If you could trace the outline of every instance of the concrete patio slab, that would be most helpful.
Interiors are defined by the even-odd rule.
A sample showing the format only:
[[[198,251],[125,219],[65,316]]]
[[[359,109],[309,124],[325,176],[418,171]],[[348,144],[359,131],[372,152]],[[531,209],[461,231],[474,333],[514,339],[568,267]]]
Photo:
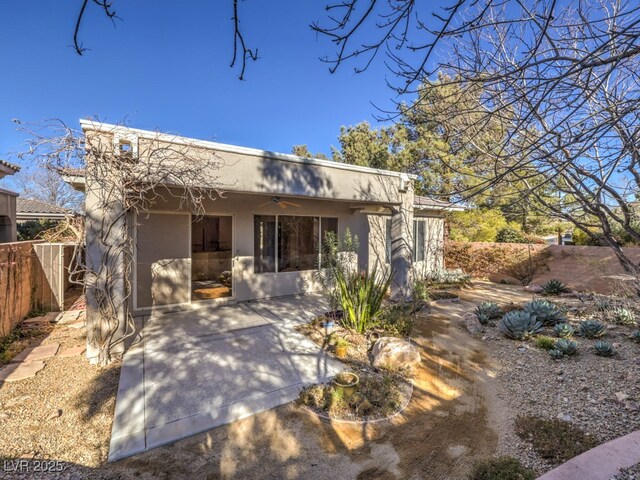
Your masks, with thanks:
[[[30,362],[43,360],[54,356],[57,352],[59,348],[59,343],[52,343],[54,344],[42,345],[31,348],[27,348],[17,355],[11,360],[11,363]]]
[[[308,295],[156,315],[145,319],[141,334],[141,341],[129,349],[124,358],[117,398],[109,457],[113,461],[178,440],[292,401],[306,384],[325,381],[343,368],[342,364],[291,327],[327,310],[327,306],[321,296]]]
[[[18,363],[10,364],[0,370],[0,382],[11,382],[33,377],[38,372],[44,368],[45,364],[43,361],[32,361],[25,363]]]

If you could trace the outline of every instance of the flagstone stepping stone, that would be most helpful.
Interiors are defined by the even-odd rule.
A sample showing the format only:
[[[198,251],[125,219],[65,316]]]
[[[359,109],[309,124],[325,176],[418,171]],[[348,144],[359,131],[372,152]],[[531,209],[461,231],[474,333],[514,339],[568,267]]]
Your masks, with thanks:
[[[33,361],[25,363],[10,364],[0,370],[0,382],[11,382],[33,377],[38,372],[44,368],[45,364],[43,361]]]
[[[57,353],[59,347],[59,343],[54,343],[52,344],[43,345],[31,348],[27,348],[17,355],[11,360],[11,363],[28,362],[38,361],[43,360],[49,358],[53,356]]]
[[[82,355],[85,351],[85,346],[80,345],[82,346],[71,347],[64,350],[59,354],[59,357],[68,357]]]

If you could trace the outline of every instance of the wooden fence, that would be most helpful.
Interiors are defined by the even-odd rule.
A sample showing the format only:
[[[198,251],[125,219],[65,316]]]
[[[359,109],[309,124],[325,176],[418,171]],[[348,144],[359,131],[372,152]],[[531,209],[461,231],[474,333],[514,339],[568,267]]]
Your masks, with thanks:
[[[68,272],[72,261],[74,246],[67,244],[52,244],[34,241],[8,243],[0,244],[0,337],[5,335],[34,309],[49,311],[60,311],[64,309],[65,294],[69,291],[70,285]]]

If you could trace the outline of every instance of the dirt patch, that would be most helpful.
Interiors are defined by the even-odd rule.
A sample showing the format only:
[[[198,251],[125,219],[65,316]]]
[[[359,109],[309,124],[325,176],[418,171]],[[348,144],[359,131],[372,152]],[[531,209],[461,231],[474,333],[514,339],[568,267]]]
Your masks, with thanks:
[[[107,455],[120,368],[118,363],[106,368],[100,368],[90,365],[84,355],[64,358],[56,356],[46,360],[46,366],[35,377],[16,382],[0,384],[0,457],[7,460],[20,458],[41,460],[46,459],[62,461],[68,474],[74,471],[81,477],[86,477],[88,471],[105,463]],[[61,325],[53,326],[47,336],[32,337],[28,346],[43,345],[60,343],[59,353],[68,347],[84,345],[86,341],[84,329]]]

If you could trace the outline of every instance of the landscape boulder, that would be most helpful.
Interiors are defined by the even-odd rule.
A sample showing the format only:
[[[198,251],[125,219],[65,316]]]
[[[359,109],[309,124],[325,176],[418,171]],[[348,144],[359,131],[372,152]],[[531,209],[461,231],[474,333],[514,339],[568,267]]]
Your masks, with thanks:
[[[480,322],[476,314],[472,312],[465,314],[464,318],[464,322],[465,326],[469,332],[473,335],[480,333],[482,331],[482,327]]]
[[[405,368],[411,368],[420,363],[421,359],[419,350],[409,342],[395,337],[382,337],[377,340],[372,349],[373,363],[373,367],[382,367],[394,370]]]

